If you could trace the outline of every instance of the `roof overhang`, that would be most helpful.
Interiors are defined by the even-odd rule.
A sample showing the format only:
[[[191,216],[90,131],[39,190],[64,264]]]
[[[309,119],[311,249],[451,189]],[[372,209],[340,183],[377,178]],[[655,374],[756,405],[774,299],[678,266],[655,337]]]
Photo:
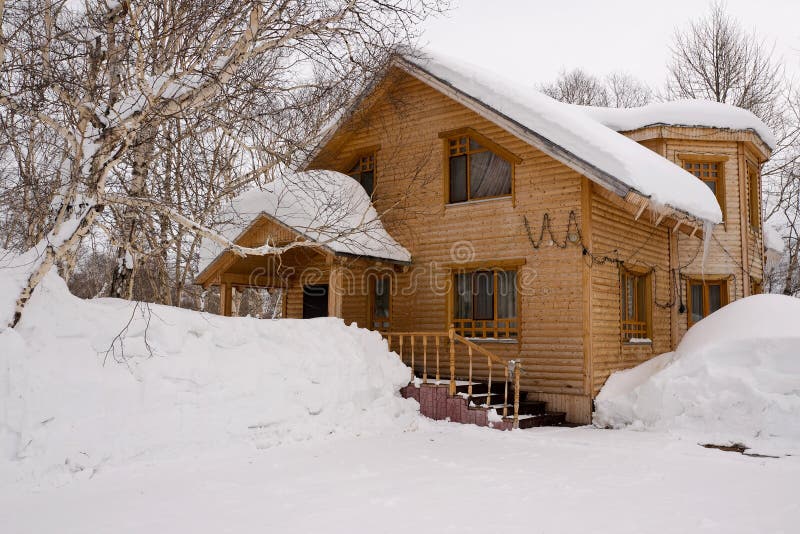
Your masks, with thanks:
[[[585,176],[627,203],[627,211],[633,211],[638,220],[646,211],[654,212],[658,224],[675,220],[674,228],[689,235],[702,236],[703,221],[682,210],[666,205],[656,205],[650,202],[648,196],[626,184],[612,175],[600,169],[568,150],[495,109],[479,99],[458,89],[447,81],[432,74],[418,65],[398,56],[393,60],[392,65],[403,70],[412,76],[458,102],[479,115],[540,150],[551,157]]]

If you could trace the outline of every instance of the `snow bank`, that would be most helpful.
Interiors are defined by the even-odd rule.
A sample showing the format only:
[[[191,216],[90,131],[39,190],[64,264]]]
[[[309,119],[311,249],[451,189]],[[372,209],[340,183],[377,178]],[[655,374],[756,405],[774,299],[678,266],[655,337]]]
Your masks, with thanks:
[[[724,103],[697,99],[699,100],[681,100],[649,104],[645,106],[633,108],[611,108],[587,106],[575,106],[580,110],[611,129],[618,131],[628,131],[655,125],[663,125],[718,128],[734,130],[753,131],[773,150],[776,145],[776,140],[770,128],[754,114],[748,110]]]
[[[401,398],[397,390],[408,382],[408,371],[377,333],[346,326],[338,319],[268,321],[246,318],[228,318],[162,306],[146,306],[114,299],[81,300],[69,294],[62,280],[51,273],[36,291],[19,326],[0,333],[0,479],[38,479],[44,474],[67,476],[79,472],[90,474],[105,466],[162,456],[185,456],[220,447],[250,450],[292,441],[318,439],[334,434],[356,435],[404,430],[417,423],[417,403]]]
[[[564,149],[627,187],[647,196],[655,204],[671,207],[705,221],[717,223],[722,219],[721,210],[714,195],[709,188],[694,176],[673,163],[603,124],[575,106],[559,102],[499,73],[485,71],[481,67],[436,53],[425,52],[424,59],[409,56],[405,59],[429,74],[514,121],[526,129]]]
[[[370,197],[359,183],[351,177],[334,171],[313,170],[304,172],[281,175],[262,189],[251,189],[236,197],[223,211],[220,218],[225,222],[220,230],[225,237],[233,241],[246,231],[259,215],[265,214],[292,228],[309,240],[318,242],[335,252],[367,256],[407,263],[411,258],[410,253],[388,234],[371,202]],[[204,239],[200,251],[200,271],[204,271],[223,250],[217,243]]]
[[[612,374],[596,399],[595,425],[606,427],[633,427],[695,434],[712,443],[739,442],[751,445],[766,441],[800,443],[800,299],[777,295],[756,295],[735,302],[707,317],[689,330],[675,352],[664,354],[632,369]]]

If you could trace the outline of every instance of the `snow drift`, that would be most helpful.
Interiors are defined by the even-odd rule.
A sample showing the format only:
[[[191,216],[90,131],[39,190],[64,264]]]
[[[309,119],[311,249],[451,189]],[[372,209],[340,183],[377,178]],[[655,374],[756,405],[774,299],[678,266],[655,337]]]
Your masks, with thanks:
[[[115,299],[81,300],[69,294],[63,281],[52,272],[38,287],[18,327],[0,332],[0,479],[38,479],[44,472],[59,476],[77,472],[91,473],[103,466],[166,455],[191,455],[220,447],[252,449],[272,446],[283,442],[321,438],[334,434],[354,435],[403,430],[417,423],[417,403],[399,397],[398,389],[408,382],[408,371],[377,333],[346,326],[338,319],[266,321],[248,318],[229,318],[156,305],[149,306]],[[14,278],[0,272],[6,282]],[[4,291],[16,285],[4,283]]]
[[[595,425],[606,427],[632,427],[693,433],[715,443],[740,442],[751,445],[764,440],[800,443],[800,303],[800,299],[777,295],[755,295],[732,303],[704,319],[689,330],[675,352],[664,354],[632,369],[612,374],[596,399]]]

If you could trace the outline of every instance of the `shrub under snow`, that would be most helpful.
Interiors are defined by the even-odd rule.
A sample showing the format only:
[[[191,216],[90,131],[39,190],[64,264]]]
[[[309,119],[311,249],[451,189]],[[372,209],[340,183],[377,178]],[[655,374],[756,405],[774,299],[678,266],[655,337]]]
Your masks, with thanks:
[[[741,442],[750,445],[758,443],[800,443],[800,299],[777,295],[756,295],[735,302],[707,317],[689,330],[675,352],[661,355],[632,369],[613,374],[597,397],[594,423],[599,426],[644,428],[688,433],[716,443]]]
[[[146,306],[116,299],[81,300],[69,294],[63,281],[52,272],[39,286],[18,328],[0,331],[0,479],[36,477],[44,472],[63,474],[87,472],[132,459],[168,455],[189,455],[221,446],[247,449],[338,434],[357,434],[409,428],[417,419],[417,403],[399,397],[398,389],[408,382],[408,371],[377,333],[346,326],[338,319],[268,321],[246,318],[228,318],[162,306]],[[19,290],[13,283],[6,283],[0,289]],[[0,295],[0,302],[14,300],[8,295]],[[9,282],[13,277],[0,273]]]

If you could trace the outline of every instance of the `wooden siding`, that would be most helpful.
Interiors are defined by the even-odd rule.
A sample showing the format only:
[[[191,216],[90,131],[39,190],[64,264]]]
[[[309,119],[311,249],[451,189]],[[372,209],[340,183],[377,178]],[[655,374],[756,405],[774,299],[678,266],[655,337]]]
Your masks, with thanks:
[[[525,263],[520,268],[519,320],[521,334],[517,342],[483,342],[500,357],[521,359],[525,372],[522,378],[523,389],[551,395],[583,395],[579,411],[571,402],[570,419],[585,421],[588,410],[583,347],[583,308],[581,246],[570,243],[564,249],[549,243],[547,234],[541,248],[533,249],[522,217],[527,217],[533,237],[538,240],[545,214],[549,215],[555,239],[564,245],[571,211],[580,223],[581,195],[581,175],[409,75],[396,73],[389,78],[388,98],[382,98],[338,133],[311,167],[341,169],[366,147],[377,147],[374,203],[389,232],[412,252],[413,265],[398,276],[392,299],[394,330],[444,330],[450,323],[447,290],[451,268],[458,266],[458,260],[488,266],[506,259]],[[443,142],[439,133],[469,126],[523,160],[515,168],[514,197],[444,205]]]
[[[692,278],[729,276],[728,287],[728,303],[749,295],[749,277],[762,278],[762,238],[750,230],[747,215],[747,195],[745,162],[755,156],[747,157],[744,141],[710,141],[674,139],[665,139],[665,156],[680,166],[683,159],[694,157],[725,157],[723,165],[724,172],[725,218],[723,223],[715,226],[711,236],[707,254],[704,258],[702,241],[683,235],[677,235],[677,264],[681,273],[681,283],[682,301],[685,306],[688,297],[686,279]],[[688,329],[688,318],[686,312],[677,314],[677,344]]]
[[[598,194],[594,185],[591,208],[592,234],[590,251],[593,258],[586,258],[591,267],[592,321],[592,396],[596,395],[611,373],[634,366],[659,354],[671,350],[671,327],[670,306],[672,299],[669,248],[670,229],[663,226],[655,227],[650,220],[636,219]],[[653,304],[649,311],[652,315],[652,344],[634,344],[623,342],[621,328],[621,292],[620,269],[623,267],[649,272]]]

